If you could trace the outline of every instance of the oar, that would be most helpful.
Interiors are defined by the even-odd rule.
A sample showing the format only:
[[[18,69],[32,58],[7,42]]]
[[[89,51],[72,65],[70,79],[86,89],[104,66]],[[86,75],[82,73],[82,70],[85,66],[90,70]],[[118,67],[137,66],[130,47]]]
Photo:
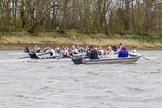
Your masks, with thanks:
[[[27,56],[25,57],[21,57],[17,59],[20,59],[30,58],[30,56]],[[48,54],[50,53],[42,53],[44,54],[39,54],[36,56],[40,56]],[[28,52],[28,54],[29,54],[29,53]]]
[[[147,60],[151,60],[143,56],[140,56],[143,58]]]
[[[51,54],[49,52],[47,53],[38,54],[37,56],[43,56],[41,55]]]
[[[140,56],[145,59],[147,60],[151,60],[149,59],[146,57],[145,57],[139,53],[129,53],[130,56]]]
[[[46,52],[48,53],[45,53],[37,55],[38,56],[47,55],[45,54],[50,54],[50,52]],[[56,60],[57,59],[60,59],[61,57],[61,55],[55,55]]]
[[[20,59],[29,58],[29,56],[25,56],[27,57],[21,57],[17,59]]]

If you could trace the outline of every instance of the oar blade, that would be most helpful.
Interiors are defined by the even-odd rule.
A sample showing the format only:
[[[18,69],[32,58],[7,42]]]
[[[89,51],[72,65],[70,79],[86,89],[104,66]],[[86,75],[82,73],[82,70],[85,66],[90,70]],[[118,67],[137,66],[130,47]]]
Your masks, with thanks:
[[[17,59],[22,59],[29,58],[29,56],[25,56],[27,57],[21,57]]]

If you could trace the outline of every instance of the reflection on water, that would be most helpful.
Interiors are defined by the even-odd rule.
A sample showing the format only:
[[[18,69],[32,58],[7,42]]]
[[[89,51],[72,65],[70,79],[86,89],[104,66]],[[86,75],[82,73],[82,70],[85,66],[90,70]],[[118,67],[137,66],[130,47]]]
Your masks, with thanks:
[[[82,65],[75,65],[70,61],[35,60],[16,59],[20,55],[7,55],[7,53],[12,52],[19,52],[17,51],[0,51],[1,55],[0,56],[0,108],[161,108],[162,106],[162,69],[161,67],[162,63],[162,56],[161,58],[162,51],[139,51],[144,55],[150,57],[149,60],[142,58],[135,64],[104,64]]]

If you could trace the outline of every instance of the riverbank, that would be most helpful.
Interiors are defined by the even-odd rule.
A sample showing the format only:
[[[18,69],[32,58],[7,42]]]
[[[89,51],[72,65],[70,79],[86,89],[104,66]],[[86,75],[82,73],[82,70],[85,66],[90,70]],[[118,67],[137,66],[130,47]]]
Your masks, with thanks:
[[[138,49],[145,49],[143,50],[152,49],[162,49],[162,43],[158,42],[151,41],[137,40],[129,38],[125,36],[115,35],[116,36],[111,36],[111,34],[108,38],[106,35],[102,34],[83,34],[67,32],[66,34],[62,34],[54,32],[32,34],[30,34],[26,32],[21,32],[17,33],[6,33],[0,34],[0,49],[7,50],[20,50],[24,49],[25,46],[29,46],[29,48],[33,48],[35,46],[33,45],[38,45],[42,48],[49,46],[53,47],[66,45],[70,46],[71,45],[76,45],[85,46],[93,44],[94,45],[98,47],[99,46],[107,47],[110,45],[117,45],[121,43],[125,45],[128,48],[136,47]]]

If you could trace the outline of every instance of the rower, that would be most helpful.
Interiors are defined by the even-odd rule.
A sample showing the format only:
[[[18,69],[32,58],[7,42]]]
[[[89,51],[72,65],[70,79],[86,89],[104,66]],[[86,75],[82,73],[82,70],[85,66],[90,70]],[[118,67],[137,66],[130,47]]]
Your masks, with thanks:
[[[60,47],[58,47],[54,50],[56,50],[56,53],[60,53]]]
[[[68,51],[66,47],[63,47],[62,51],[60,52],[62,52],[62,56],[66,58],[67,57],[69,57],[69,55]]]
[[[84,48],[83,47],[79,47],[79,50],[77,50],[81,53],[85,52],[84,51]]]
[[[79,52],[80,51],[76,48],[75,48],[74,44],[70,49],[70,54],[68,55],[73,56],[74,54],[78,54]]]
[[[55,54],[55,50],[49,47],[46,48],[48,49],[44,52],[48,54],[49,52],[50,56],[49,58],[56,58]]]
[[[33,52],[29,52],[29,57],[32,59],[39,59],[39,58],[36,54],[36,53],[32,51]]]
[[[46,52],[48,49],[48,47],[45,47],[43,51],[44,52]]]
[[[36,44],[34,50],[35,53],[39,53],[40,51],[40,46],[39,48]]]

